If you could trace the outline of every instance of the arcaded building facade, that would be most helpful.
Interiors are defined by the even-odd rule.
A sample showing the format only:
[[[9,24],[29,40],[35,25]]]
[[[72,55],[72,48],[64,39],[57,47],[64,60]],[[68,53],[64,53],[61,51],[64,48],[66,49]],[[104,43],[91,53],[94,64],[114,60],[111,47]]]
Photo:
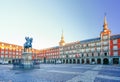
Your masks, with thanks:
[[[23,47],[19,45],[11,44],[10,43],[0,42],[0,63],[4,63],[4,62],[8,63],[12,63],[12,60],[15,59],[21,59],[22,57]],[[31,53],[32,51],[32,59],[36,59],[37,56],[35,56],[39,54],[39,50],[37,49],[32,49]]]
[[[59,43],[60,47],[59,46],[60,50],[60,61],[61,59],[62,63],[77,64],[120,64],[120,34],[115,35],[111,35],[111,31],[109,30],[108,25],[106,19],[106,15],[104,18],[103,30],[100,33],[100,37],[89,39],[81,41],[71,42],[73,43],[67,43],[65,44],[63,33],[61,39]]]

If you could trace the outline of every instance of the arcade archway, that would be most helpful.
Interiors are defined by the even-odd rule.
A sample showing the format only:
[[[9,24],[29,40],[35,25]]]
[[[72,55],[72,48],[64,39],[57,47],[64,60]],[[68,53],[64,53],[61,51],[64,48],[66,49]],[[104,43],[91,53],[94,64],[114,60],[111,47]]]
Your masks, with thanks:
[[[84,59],[82,59],[82,64],[84,64]]]
[[[119,58],[113,58],[113,64],[119,64]]]
[[[74,60],[73,58],[73,64],[77,63],[76,62],[75,58]]]
[[[101,59],[99,57],[97,60],[97,64],[101,64]]]
[[[90,63],[89,59],[86,59],[86,64],[90,64]]]
[[[80,60],[78,58],[77,60],[77,64],[80,64]]]
[[[103,64],[109,64],[109,62],[108,58],[104,58],[103,60]]]
[[[72,64],[72,59],[70,59],[70,64]]]
[[[66,59],[66,64],[68,64],[68,59]]]

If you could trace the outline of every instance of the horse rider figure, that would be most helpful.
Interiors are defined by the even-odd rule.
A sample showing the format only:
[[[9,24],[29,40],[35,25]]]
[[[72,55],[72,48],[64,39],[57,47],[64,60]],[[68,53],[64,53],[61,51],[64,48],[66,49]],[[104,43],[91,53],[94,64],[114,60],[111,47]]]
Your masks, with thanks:
[[[33,38],[25,37],[26,42],[24,44],[24,52],[28,51],[29,53],[29,49],[30,47],[32,51],[32,44]]]

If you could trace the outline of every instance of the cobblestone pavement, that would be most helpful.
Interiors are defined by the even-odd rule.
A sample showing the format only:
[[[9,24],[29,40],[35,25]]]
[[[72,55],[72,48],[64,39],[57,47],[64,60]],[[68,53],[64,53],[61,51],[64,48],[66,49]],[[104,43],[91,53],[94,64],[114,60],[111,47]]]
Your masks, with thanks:
[[[89,65],[73,64],[55,64],[57,65],[53,64],[41,64],[40,67],[40,69],[26,70],[14,70],[12,69],[12,65],[0,65],[0,82],[120,82],[120,66],[110,65]]]

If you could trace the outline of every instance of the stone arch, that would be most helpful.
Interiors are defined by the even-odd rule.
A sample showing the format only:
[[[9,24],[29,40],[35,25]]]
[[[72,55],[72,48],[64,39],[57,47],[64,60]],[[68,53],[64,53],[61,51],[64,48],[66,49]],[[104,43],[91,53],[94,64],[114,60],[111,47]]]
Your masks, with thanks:
[[[93,57],[91,61],[94,62],[95,62],[95,59]]]
[[[72,59],[70,59],[70,64],[72,64]]]
[[[8,64],[11,64],[13,62],[10,60],[9,59]]]
[[[108,58],[104,58],[103,60],[103,64],[109,64],[109,59]]]
[[[113,64],[119,64],[119,58],[113,58]]]
[[[66,64],[68,64],[68,59],[66,59]]]
[[[86,59],[86,64],[90,64],[90,63],[89,59]]]
[[[65,63],[65,60],[63,58],[63,63]]]
[[[13,65],[15,63],[15,59],[13,59],[12,61]]]
[[[101,64],[101,59],[99,57],[97,60],[97,64]]]
[[[75,58],[74,60],[73,58],[73,64],[77,63],[76,62]]]
[[[84,64],[84,59],[82,59],[82,64]]]
[[[92,58],[91,61],[92,64],[95,64],[96,63],[94,58]]]

